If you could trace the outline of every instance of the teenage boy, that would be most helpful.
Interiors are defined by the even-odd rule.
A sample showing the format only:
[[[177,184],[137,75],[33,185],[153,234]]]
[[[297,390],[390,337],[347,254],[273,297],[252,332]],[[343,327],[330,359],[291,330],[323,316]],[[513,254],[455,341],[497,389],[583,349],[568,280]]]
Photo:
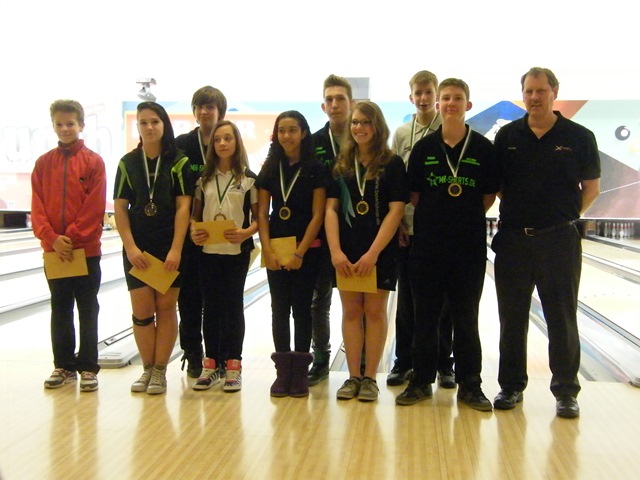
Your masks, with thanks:
[[[78,102],[73,100],[56,100],[49,108],[54,131],[59,141],[57,147],[38,158],[31,176],[32,190],[31,216],[34,235],[39,239],[44,252],[55,252],[61,261],[71,261],[74,257],[73,249],[84,249],[88,271],[88,275],[47,280],[51,295],[51,337],[55,370],[44,383],[45,388],[58,388],[77,381],[77,372],[81,373],[80,390],[86,392],[98,390],[98,321],[99,305],[97,297],[101,281],[101,271],[100,266],[102,225],[106,200],[106,177],[104,161],[98,154],[87,148],[79,137],[84,127],[84,110]],[[74,302],[78,305],[79,349],[76,355],[76,337],[74,323]]]
[[[408,273],[408,259],[413,237],[413,221],[414,207],[409,202],[405,207],[405,214],[401,224],[399,237],[400,245],[398,261],[398,286],[396,320],[396,343],[395,347],[396,359],[393,367],[387,378],[387,384],[391,386],[401,385],[409,380],[412,370],[411,350],[413,335],[414,309]],[[392,149],[396,154],[401,156],[407,166],[410,154],[416,142],[437,130],[441,124],[441,118],[436,109],[438,81],[436,75],[429,71],[424,70],[416,73],[409,81],[411,92],[409,99],[416,108],[416,112],[409,121],[398,128],[394,135]],[[440,386],[444,388],[456,388],[455,377],[453,372],[452,343],[452,323],[446,305],[443,310],[440,325],[439,342],[438,380]]]
[[[408,172],[411,194],[411,203],[415,206],[414,223],[414,244],[409,257],[409,273],[415,310],[412,356],[414,373],[409,385],[396,399],[397,405],[412,405],[432,396],[432,384],[436,377],[438,358],[438,331],[443,306],[447,303],[453,324],[455,337],[454,350],[456,365],[456,379],[459,385],[457,399],[477,410],[492,411],[492,405],[481,390],[482,355],[478,327],[479,304],[484,282],[486,259],[486,211],[493,203],[500,184],[495,173],[495,157],[491,142],[465,124],[465,113],[473,106],[469,100],[469,88],[463,80],[449,78],[440,83],[438,91],[438,109],[442,118],[442,126],[434,134],[426,136],[415,145],[410,155]]]
[[[342,138],[349,131],[348,126],[351,110],[354,104],[352,96],[352,87],[347,79],[331,74],[325,80],[323,86],[324,99],[321,108],[327,115],[329,120],[323,128],[315,132],[312,136],[316,149],[316,157],[325,164],[329,170],[333,167],[334,161],[338,155]],[[316,281],[311,309],[312,319],[312,345],[314,357],[313,363],[308,375],[310,387],[329,377],[330,347],[330,311],[333,288],[333,269],[327,244],[323,241],[320,269]],[[324,240],[324,228],[321,235]]]
[[[202,248],[194,244],[188,234],[184,242],[182,275],[189,280],[183,284],[179,294],[178,303],[180,318],[179,331],[181,348],[183,349],[182,366],[187,362],[187,375],[192,378],[199,378],[201,374],[203,358],[202,337],[202,316],[203,306],[199,268],[201,263]],[[191,180],[193,188],[204,167],[206,154],[211,134],[216,123],[225,117],[227,106],[227,99],[220,90],[211,86],[205,86],[195,91],[192,97],[191,106],[198,126],[193,130],[176,138],[176,146],[183,151],[189,159],[191,167]]]

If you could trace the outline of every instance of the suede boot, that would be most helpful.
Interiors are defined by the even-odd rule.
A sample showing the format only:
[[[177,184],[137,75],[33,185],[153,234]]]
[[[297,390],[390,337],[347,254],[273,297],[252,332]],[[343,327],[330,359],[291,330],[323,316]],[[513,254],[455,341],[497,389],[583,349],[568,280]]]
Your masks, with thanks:
[[[291,381],[289,391],[289,395],[293,397],[305,397],[309,395],[309,389],[308,368],[313,360],[313,355],[308,352],[291,352]]]
[[[277,377],[270,389],[270,395],[274,397],[284,397],[289,395],[292,371],[292,359],[291,352],[274,352],[271,356],[276,368]]]

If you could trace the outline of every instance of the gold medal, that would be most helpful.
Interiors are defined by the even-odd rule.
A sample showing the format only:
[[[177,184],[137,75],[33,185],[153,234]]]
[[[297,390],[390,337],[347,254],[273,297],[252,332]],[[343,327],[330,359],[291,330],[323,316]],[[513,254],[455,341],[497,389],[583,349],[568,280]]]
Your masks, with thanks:
[[[367,214],[369,210],[369,206],[367,202],[363,200],[362,200],[356,204],[356,212],[361,215],[363,215]]]
[[[448,188],[448,192],[451,197],[457,197],[461,195],[462,191],[462,187],[460,184],[456,183],[451,183]]]
[[[286,206],[282,206],[279,211],[279,215],[280,219],[287,221],[291,216],[291,210]]]
[[[156,204],[152,202],[149,202],[149,203],[145,205],[144,210],[145,215],[150,217],[156,215],[158,209]]]
[[[214,221],[220,220],[224,220],[228,219],[226,217],[223,213],[219,213],[214,216]]]

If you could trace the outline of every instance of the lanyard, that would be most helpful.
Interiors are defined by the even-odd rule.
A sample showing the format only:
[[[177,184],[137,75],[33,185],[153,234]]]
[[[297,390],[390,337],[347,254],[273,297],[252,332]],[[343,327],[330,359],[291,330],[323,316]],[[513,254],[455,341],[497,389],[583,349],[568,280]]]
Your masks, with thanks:
[[[363,199],[364,195],[366,186],[366,168],[359,161],[357,155],[355,157],[355,170],[358,189],[360,194]],[[360,174],[361,167],[364,171],[365,175],[363,175],[361,181]]]
[[[415,143],[415,137],[417,121],[417,115],[414,116],[411,129],[410,144],[410,150],[412,150]],[[420,139],[424,138],[424,137],[430,130],[435,121],[439,117],[439,112],[436,112],[436,114],[430,123],[422,132]]]
[[[280,181],[281,191],[283,199],[285,205],[296,182],[300,174],[301,167],[297,170],[294,176],[289,185],[288,189],[285,188],[284,178],[284,174],[282,165],[281,161],[279,165]]]
[[[218,174],[216,174],[215,177],[217,191],[219,202],[219,207],[220,211],[222,209],[222,205],[225,198],[228,190],[230,186],[234,179],[233,175],[231,175],[231,177],[221,195],[220,190],[220,188],[218,178]]]
[[[155,171],[153,184],[151,184],[150,180],[147,157],[142,147],[142,155],[145,166],[145,175],[147,184],[149,191],[149,198],[151,203],[153,203],[153,198],[155,186],[158,176],[159,169],[161,161],[161,155],[158,156],[158,158]]]
[[[447,153],[445,146],[441,145],[446,157],[447,162],[453,176],[456,177],[463,157],[465,153],[469,143],[471,135],[471,128],[468,128],[466,138],[464,144],[460,153],[458,161],[454,169],[454,167]]]
[[[336,146],[332,132],[330,126],[329,128],[329,135],[332,149],[334,157],[335,159],[337,156],[337,151]]]
[[[200,150],[203,162],[203,164],[206,164],[206,154],[205,147],[203,143],[201,138],[200,129],[198,129],[197,133],[199,145]]]

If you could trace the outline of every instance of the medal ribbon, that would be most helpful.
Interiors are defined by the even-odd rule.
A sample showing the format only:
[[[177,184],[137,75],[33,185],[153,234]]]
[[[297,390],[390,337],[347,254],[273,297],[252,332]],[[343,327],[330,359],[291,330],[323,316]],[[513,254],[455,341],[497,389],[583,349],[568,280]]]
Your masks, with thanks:
[[[329,128],[329,135],[334,158],[337,158],[337,151],[331,128]]]
[[[234,179],[233,174],[221,195],[220,192],[218,177],[218,174],[216,174],[215,177],[217,192],[218,197],[219,201],[219,211],[221,212],[224,199],[226,198],[226,195],[230,186]]]
[[[465,153],[469,143],[471,135],[471,128],[467,127],[468,129],[465,141],[459,156],[455,169],[447,153],[445,146],[441,145],[442,148],[445,154],[446,159],[449,167],[454,177],[457,178],[457,173],[459,169],[461,161]]]
[[[355,170],[358,189],[361,196],[364,201],[364,196],[366,185],[366,167],[362,166],[358,159],[356,154],[355,161]],[[361,167],[365,172],[365,175],[360,180],[360,171]]]
[[[289,185],[288,189],[285,188],[284,175],[282,164],[281,162],[279,165],[280,181],[281,191],[283,199],[285,205],[296,182],[300,174],[301,167],[297,170],[294,176]]]
[[[154,177],[153,186],[150,181],[147,157],[142,147],[142,155],[145,166],[145,176],[149,191],[149,195],[150,203],[153,203],[153,198],[155,186],[158,176],[159,169],[161,161],[161,155],[158,156]]]
[[[200,129],[198,129],[197,133],[199,144],[199,146],[202,158],[204,164],[206,164],[206,156],[205,147],[203,143],[201,138]]]
[[[415,143],[415,137],[417,121],[417,115],[414,115],[411,131],[410,142],[410,147],[409,151],[412,150]],[[436,114],[430,123],[422,132],[420,139],[424,138],[424,136],[428,133],[435,121],[439,117],[439,112],[436,112]]]

